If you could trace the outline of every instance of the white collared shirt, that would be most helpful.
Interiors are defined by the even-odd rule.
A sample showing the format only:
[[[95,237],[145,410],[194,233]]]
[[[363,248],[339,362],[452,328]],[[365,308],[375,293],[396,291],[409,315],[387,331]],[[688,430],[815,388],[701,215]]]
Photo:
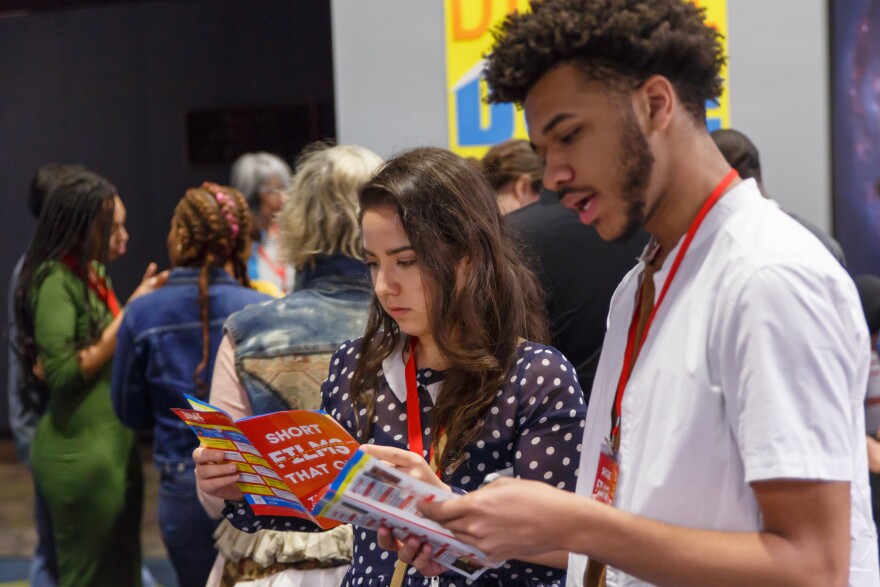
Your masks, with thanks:
[[[399,402],[403,403],[407,400],[406,377],[406,365],[403,359],[404,344],[409,342],[409,338],[405,337],[401,337],[393,352],[383,360],[383,366],[382,371],[389,387]],[[429,394],[433,404],[436,404],[440,389],[442,386],[442,381],[437,381],[425,386]],[[427,375],[430,377],[430,370]]]
[[[764,199],[752,179],[732,188],[708,214],[693,241],[658,312],[635,365],[623,399],[619,478],[614,507],[659,521],[700,529],[746,532],[762,529],[761,513],[749,483],[768,479],[803,479],[851,482],[851,586],[880,586],[876,532],[871,514],[864,432],[864,402],[870,359],[869,339],[856,290],[850,278],[819,241],[771,202]],[[607,333],[592,392],[582,450],[578,494],[591,495],[601,443],[611,429],[611,412],[644,263],[640,264],[625,277],[612,299]],[[587,557],[573,554],[569,558],[568,586],[581,586]],[[609,567],[608,587],[628,587],[647,584]],[[656,295],[661,291],[680,242],[654,277]]]

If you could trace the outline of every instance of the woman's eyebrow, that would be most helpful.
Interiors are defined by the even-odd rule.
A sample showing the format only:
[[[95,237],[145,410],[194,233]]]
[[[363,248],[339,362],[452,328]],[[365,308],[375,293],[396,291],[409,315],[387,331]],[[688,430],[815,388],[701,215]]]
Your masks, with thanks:
[[[398,247],[384,251],[386,255],[393,255],[409,250],[414,250],[414,247],[411,245],[407,245]],[[366,256],[375,256],[375,254],[365,248],[362,248],[362,253]]]

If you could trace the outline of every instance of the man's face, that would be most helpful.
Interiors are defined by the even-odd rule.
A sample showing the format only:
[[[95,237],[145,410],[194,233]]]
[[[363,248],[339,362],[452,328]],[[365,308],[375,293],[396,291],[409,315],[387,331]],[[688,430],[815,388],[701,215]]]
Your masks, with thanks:
[[[549,189],[560,193],[562,204],[578,213],[582,223],[594,225],[602,238],[609,241],[626,239],[642,225],[645,216],[654,159],[650,146],[638,122],[628,99],[600,84],[587,82],[580,71],[569,65],[562,65],[545,74],[528,93],[524,105],[530,138],[537,152],[545,161],[544,185]]]
[[[120,197],[117,194],[114,198],[114,212],[109,245],[109,261],[114,261],[126,253],[126,248],[129,236],[125,227],[126,217],[126,209]]]

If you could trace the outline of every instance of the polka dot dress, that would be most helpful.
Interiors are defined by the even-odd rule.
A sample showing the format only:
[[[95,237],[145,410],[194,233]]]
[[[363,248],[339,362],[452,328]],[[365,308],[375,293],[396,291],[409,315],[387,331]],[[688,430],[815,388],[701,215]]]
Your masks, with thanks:
[[[556,349],[527,341],[519,344],[515,365],[487,411],[485,426],[475,442],[467,447],[467,460],[455,470],[444,471],[443,480],[457,491],[476,491],[488,473],[506,471],[516,477],[540,481],[574,492],[586,410],[583,394],[576,380],[573,367]],[[408,450],[406,395],[401,347],[387,360],[379,378],[372,435],[368,442]],[[357,438],[350,386],[360,344],[360,340],[343,344],[331,360],[330,374],[322,387],[324,409]],[[489,570],[473,582],[451,571],[440,576],[440,584],[446,587],[470,585],[489,586],[556,586],[565,584],[565,571],[517,561],[508,561],[502,567]],[[375,532],[355,528],[354,558],[342,586],[382,587],[389,584],[397,556],[378,547]],[[297,520],[273,517],[256,517],[245,503],[227,503],[225,514],[235,526],[247,531],[269,528],[280,530],[315,530]],[[426,461],[432,440],[432,409],[446,373],[420,368],[417,374]],[[404,585],[430,585],[431,581],[410,567]],[[361,419],[366,412],[359,408]]]

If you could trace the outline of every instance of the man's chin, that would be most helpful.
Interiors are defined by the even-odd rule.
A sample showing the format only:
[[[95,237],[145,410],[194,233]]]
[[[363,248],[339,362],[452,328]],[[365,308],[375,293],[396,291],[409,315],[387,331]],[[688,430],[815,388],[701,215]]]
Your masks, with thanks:
[[[627,243],[640,229],[642,225],[638,222],[631,222],[624,226],[609,226],[606,224],[596,223],[593,225],[602,239],[608,242],[617,243]]]

